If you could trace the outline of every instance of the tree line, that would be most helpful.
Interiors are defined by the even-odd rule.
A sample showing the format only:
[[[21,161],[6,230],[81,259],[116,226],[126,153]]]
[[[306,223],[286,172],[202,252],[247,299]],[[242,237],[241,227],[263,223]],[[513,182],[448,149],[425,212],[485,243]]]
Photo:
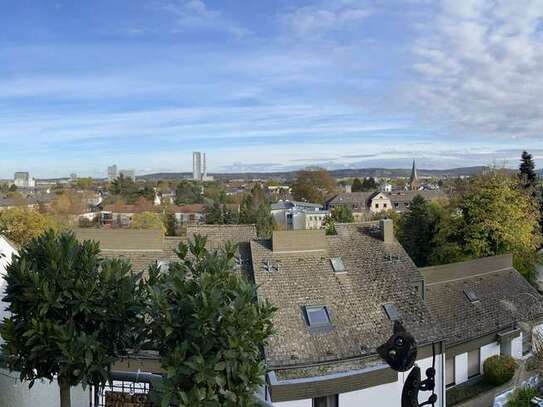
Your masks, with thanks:
[[[457,180],[452,197],[447,203],[429,202],[417,195],[411,203],[409,209],[396,221],[396,230],[398,239],[418,267],[443,264],[464,260],[508,253],[512,253],[515,267],[529,280],[533,281],[535,277],[535,267],[539,260],[537,252],[543,242],[541,231],[542,220],[541,205],[541,183],[534,169],[535,165],[530,154],[524,151],[518,173],[513,173],[505,169],[492,168],[481,174],[465,180]]]

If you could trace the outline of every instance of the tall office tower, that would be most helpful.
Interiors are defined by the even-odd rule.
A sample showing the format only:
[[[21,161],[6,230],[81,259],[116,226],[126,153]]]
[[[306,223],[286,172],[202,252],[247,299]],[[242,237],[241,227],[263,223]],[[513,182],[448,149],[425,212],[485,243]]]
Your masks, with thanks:
[[[108,166],[107,170],[108,180],[111,181],[112,181],[117,178],[118,175],[117,170],[117,165],[113,164],[115,165],[109,166]]]
[[[206,157],[206,153],[203,153],[203,174],[202,178],[203,180],[207,180],[207,172]]]
[[[201,153],[199,152],[193,152],[193,180],[197,181],[201,181],[202,179],[202,170]]]

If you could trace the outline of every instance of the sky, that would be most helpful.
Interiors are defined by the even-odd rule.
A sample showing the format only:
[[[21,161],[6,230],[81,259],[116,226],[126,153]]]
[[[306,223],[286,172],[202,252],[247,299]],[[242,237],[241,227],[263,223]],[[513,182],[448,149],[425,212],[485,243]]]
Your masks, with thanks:
[[[543,0],[256,0],[96,0],[90,1],[0,0],[0,177],[12,177],[14,171],[29,170],[36,177],[62,177],[74,172],[81,176],[105,177],[107,164],[136,170],[137,174],[192,170],[192,151],[207,152],[209,172],[280,171],[319,165],[330,169],[372,167],[407,168],[415,158],[419,168],[439,169],[490,164],[515,167],[524,148],[543,164]]]

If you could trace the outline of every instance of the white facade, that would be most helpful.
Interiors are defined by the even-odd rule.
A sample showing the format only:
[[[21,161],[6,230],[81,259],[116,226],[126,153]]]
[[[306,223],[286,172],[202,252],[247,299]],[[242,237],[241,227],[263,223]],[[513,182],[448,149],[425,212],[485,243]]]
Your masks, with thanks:
[[[339,407],[355,407],[370,406],[395,407],[401,405],[401,396],[404,383],[408,376],[409,372],[399,372],[397,382],[385,384],[351,392],[339,394]],[[445,407],[445,390],[443,382],[444,362],[444,356],[440,354],[436,356],[436,382],[435,391],[438,397],[435,407]],[[277,407],[313,407],[313,399],[300,400],[272,403]],[[432,357],[416,361],[421,370],[421,378],[425,379],[425,370],[432,366]],[[426,401],[431,394],[430,392],[419,392],[419,403]]]
[[[202,177],[202,168],[201,153],[199,152],[193,152],[193,180],[197,181],[201,181]]]
[[[16,172],[14,175],[14,185],[19,188],[34,188],[35,186],[35,182],[34,178],[31,177],[29,172]]]

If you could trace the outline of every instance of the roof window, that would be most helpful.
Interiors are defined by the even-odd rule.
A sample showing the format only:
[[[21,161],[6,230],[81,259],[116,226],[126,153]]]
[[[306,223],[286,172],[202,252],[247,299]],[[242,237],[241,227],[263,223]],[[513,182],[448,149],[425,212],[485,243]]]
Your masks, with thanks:
[[[310,328],[325,327],[331,326],[330,314],[327,306],[305,306],[304,309],[305,319],[307,324]]]
[[[330,261],[334,272],[338,273],[345,272],[345,267],[343,261],[341,257],[333,257],[329,259],[331,260]]]
[[[464,292],[465,295],[470,302],[473,303],[480,301],[479,298],[475,292],[471,289],[465,289]]]
[[[387,314],[388,319],[392,321],[401,320],[400,315],[398,310],[394,303],[387,303],[382,305],[386,314]]]

